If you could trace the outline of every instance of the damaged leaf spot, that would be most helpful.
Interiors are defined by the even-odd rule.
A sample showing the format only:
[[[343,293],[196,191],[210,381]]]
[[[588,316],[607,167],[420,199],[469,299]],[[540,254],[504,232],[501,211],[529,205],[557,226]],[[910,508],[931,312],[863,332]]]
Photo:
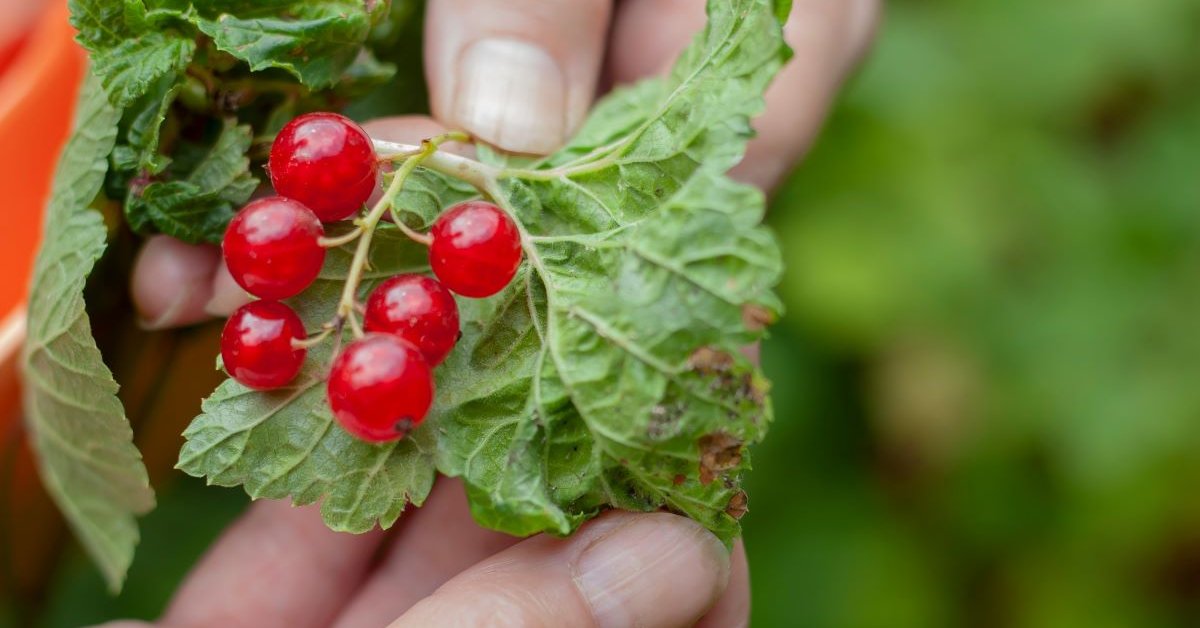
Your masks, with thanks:
[[[744,324],[748,330],[757,332],[762,330],[775,322],[776,318],[775,313],[759,304],[745,304],[742,309],[742,319]]]
[[[741,463],[743,442],[735,436],[722,432],[719,432],[702,437],[699,442],[700,452],[700,480],[702,484],[710,484],[718,474],[735,468]]]
[[[689,366],[694,370],[705,375],[717,375],[728,372],[734,366],[734,358],[728,353],[709,347],[702,347],[694,352],[689,359]]]
[[[731,498],[725,510],[726,514],[739,521],[748,511],[748,498],[745,491],[737,491]]]

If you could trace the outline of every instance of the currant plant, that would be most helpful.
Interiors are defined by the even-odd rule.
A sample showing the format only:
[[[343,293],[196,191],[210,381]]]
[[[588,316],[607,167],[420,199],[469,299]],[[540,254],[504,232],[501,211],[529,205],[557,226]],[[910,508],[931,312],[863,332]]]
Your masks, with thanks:
[[[222,486],[242,486],[251,497],[318,503],[329,527],[354,533],[392,525],[409,504],[422,505],[438,473],[462,478],[477,522],[511,534],[568,533],[605,509],[670,510],[692,517],[729,543],[748,504],[740,486],[750,445],[762,439],[771,419],[767,380],[741,353],[780,312],[772,290],[781,272],[778,246],[762,224],[763,196],[724,175],[741,158],[766,87],[788,55],[779,27],[790,3],[777,0],[710,0],[708,24],[666,77],[619,89],[602,100],[567,147],[542,159],[507,157],[475,142],[476,159],[443,150],[447,142],[472,143],[458,132],[410,145],[366,141],[359,126],[328,112],[346,105],[363,117],[394,113],[368,92],[399,94],[415,79],[373,57],[400,4],[353,1],[230,3],[176,10],[173,5],[73,0],[81,40],[93,55],[93,74],[82,96],[79,125],[62,162],[30,302],[30,330],[25,356],[29,425],[49,488],[113,586],[118,586],[137,539],[135,516],[151,507],[153,499],[110,375],[92,341],[82,288],[110,233],[93,207],[120,202],[127,226],[138,234],[165,233],[194,242],[221,242],[234,279],[261,299],[228,322],[221,363],[231,377],[209,397],[186,433],[177,468]],[[265,173],[279,196],[249,202]]]

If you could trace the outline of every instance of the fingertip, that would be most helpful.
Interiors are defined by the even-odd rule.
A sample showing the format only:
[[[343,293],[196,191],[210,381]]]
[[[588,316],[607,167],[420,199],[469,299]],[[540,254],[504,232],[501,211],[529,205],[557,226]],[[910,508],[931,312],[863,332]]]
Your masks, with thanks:
[[[614,517],[622,520],[620,525],[588,545],[573,567],[573,579],[587,602],[598,624],[604,626],[653,625],[658,626],[691,625],[714,605],[728,585],[731,565],[729,553],[717,538],[693,520],[668,513],[633,514],[621,513]],[[668,609],[660,603],[665,598],[674,601]]]
[[[750,577],[748,563],[743,543],[739,540],[735,543],[731,557],[731,566],[729,583],[717,602],[696,626],[696,628],[744,628],[749,625],[751,608]]]
[[[714,605],[729,582],[730,554],[715,536],[693,521],[673,514],[612,512],[598,518],[568,539],[556,539],[543,535],[529,539],[472,567],[411,609],[393,626],[474,625],[486,621],[517,625],[674,626],[692,625]]]
[[[150,237],[145,243],[135,262],[131,284],[132,297],[143,327],[149,331],[194,324],[207,319],[206,305],[212,297],[212,279],[220,260],[219,248],[209,245],[191,245],[164,235]]]
[[[479,139],[506,151],[529,154],[546,154],[560,147],[583,121],[593,101],[604,54],[604,46],[612,9],[612,0],[577,0],[573,2],[545,2],[541,0],[431,0],[427,11],[425,64],[434,115],[440,120],[470,132]]]
[[[229,316],[240,307],[250,302],[252,298],[233,278],[224,262],[220,261],[214,271],[211,282],[211,297],[206,303],[204,309],[209,316],[217,318],[225,318]]]

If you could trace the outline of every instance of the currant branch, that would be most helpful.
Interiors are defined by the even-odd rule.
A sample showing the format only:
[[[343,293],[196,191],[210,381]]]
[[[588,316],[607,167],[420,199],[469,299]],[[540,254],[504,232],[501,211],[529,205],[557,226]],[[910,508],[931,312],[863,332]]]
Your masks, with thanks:
[[[242,287],[261,299],[239,309],[228,321],[222,340],[222,360],[229,373],[242,384],[262,391],[281,387],[297,376],[309,350],[333,337],[332,359],[327,382],[327,397],[332,414],[347,431],[363,440],[382,442],[400,439],[426,418],[433,396],[432,369],[443,361],[462,335],[455,296],[484,299],[500,292],[516,276],[527,241],[509,209],[481,200],[463,202],[442,212],[426,235],[415,231],[400,219],[397,200],[418,167],[425,167],[475,186],[481,195],[503,203],[497,168],[438,150],[446,142],[471,142],[470,135],[453,131],[413,145],[373,142],[359,126],[339,114],[313,113],[296,118],[280,131],[272,146],[268,170],[277,195],[253,201],[232,219],[222,244],[229,272]],[[381,220],[390,213],[407,237],[428,247],[432,277],[422,274],[398,274],[375,286],[364,304],[357,300],[371,262],[372,245]],[[284,300],[300,295],[321,274],[328,248],[355,246],[332,318],[310,336],[298,315]],[[386,190],[365,213],[361,209],[376,189],[381,163],[396,163],[395,173],[385,175]],[[357,214],[352,227],[327,238],[323,224],[343,223]],[[343,348],[347,327],[353,340]]]
[[[405,158],[401,166],[394,174],[384,194],[366,216],[355,221],[357,235],[358,243],[337,309],[337,319],[348,322],[356,338],[362,338],[364,334],[356,317],[357,294],[361,279],[369,259],[371,241],[380,220],[389,211],[395,212],[395,200],[408,178],[416,168],[437,154],[438,148],[446,142],[470,140],[468,135],[458,132],[452,132],[424,140],[416,154]],[[398,220],[397,225],[417,241],[428,244],[427,237],[412,232]]]

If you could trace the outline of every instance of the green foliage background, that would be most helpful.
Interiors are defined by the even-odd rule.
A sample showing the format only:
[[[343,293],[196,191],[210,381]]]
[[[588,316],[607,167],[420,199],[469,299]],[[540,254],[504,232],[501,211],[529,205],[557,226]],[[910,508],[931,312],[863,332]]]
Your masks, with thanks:
[[[783,242],[789,270],[782,290],[789,312],[764,347],[765,367],[776,383],[774,433],[756,452],[746,536],[754,579],[755,626],[882,628],[961,626],[1184,626],[1200,622],[1200,334],[1200,57],[1200,4],[1192,0],[892,0],[877,48],[846,94],[813,154],[775,199],[771,219]],[[73,626],[119,615],[154,616],[188,564],[243,503],[241,495],[185,481],[161,495],[161,508],[144,520],[143,541],[123,596],[108,600],[98,575],[80,558],[69,558],[61,569],[42,625]]]

